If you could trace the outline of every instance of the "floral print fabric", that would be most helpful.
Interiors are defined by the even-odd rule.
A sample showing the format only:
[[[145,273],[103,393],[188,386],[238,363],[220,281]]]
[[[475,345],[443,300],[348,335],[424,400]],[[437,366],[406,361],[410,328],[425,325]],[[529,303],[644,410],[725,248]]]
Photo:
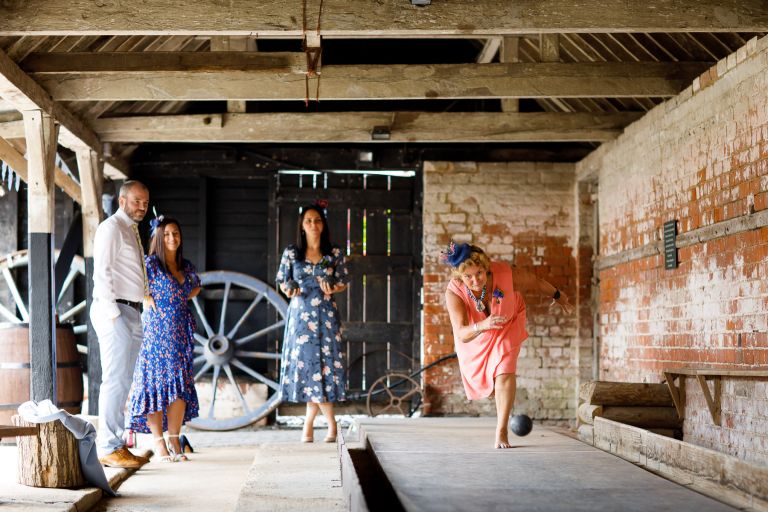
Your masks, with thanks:
[[[341,324],[336,303],[332,295],[326,295],[320,287],[320,277],[333,276],[342,284],[348,283],[348,273],[343,255],[338,247],[334,247],[331,255],[325,255],[317,264],[296,260],[299,253],[297,246],[288,246],[283,253],[276,279],[277,285],[293,280],[299,284],[301,293],[291,299],[288,310],[284,335],[280,383],[283,399],[292,402],[334,402],[346,400],[346,379],[342,348]]]
[[[184,282],[180,283],[175,277],[163,269],[157,256],[151,255],[145,259],[150,292],[157,308],[146,310],[142,313],[143,329],[143,341],[134,373],[129,415],[129,428],[136,432],[150,433],[145,417],[148,413],[163,411],[163,430],[167,430],[166,412],[169,405],[179,398],[186,402],[184,423],[198,416],[199,406],[194,384],[193,359],[194,333],[197,325],[187,303],[191,291],[200,285],[200,280],[193,265],[187,260],[183,261]]]

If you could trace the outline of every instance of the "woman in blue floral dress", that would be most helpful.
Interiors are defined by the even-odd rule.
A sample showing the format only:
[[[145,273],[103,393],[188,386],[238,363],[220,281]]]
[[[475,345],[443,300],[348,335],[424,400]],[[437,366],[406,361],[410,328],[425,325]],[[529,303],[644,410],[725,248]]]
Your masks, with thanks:
[[[290,300],[283,343],[281,375],[280,381],[283,399],[292,402],[307,402],[306,420],[302,436],[302,442],[313,442],[313,426],[315,417],[321,410],[330,427],[324,442],[335,442],[337,430],[334,414],[334,403],[345,400],[346,380],[339,313],[333,295],[346,289],[348,275],[343,255],[338,247],[332,246],[325,216],[320,205],[304,207],[298,223],[297,245],[290,245],[283,252],[276,280],[282,291]]]
[[[187,460],[179,444],[179,435],[182,424],[198,416],[199,404],[194,384],[193,361],[193,336],[196,327],[192,313],[188,306],[188,300],[200,292],[200,280],[193,265],[181,255],[183,247],[179,222],[173,219],[160,217],[151,222],[154,231],[148,255],[145,260],[150,296],[145,300],[143,318],[143,341],[134,373],[130,410],[129,428],[137,432],[153,434],[161,461]],[[168,446],[163,437],[164,430],[168,431]]]

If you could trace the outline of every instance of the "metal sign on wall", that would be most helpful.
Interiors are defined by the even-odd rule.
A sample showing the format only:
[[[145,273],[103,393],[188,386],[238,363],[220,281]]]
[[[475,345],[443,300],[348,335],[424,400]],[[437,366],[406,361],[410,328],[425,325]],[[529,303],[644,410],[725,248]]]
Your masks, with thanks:
[[[664,255],[665,269],[675,269],[678,265],[678,261],[676,243],[676,236],[677,232],[676,229],[677,221],[673,220],[664,223],[663,233],[664,231]]]

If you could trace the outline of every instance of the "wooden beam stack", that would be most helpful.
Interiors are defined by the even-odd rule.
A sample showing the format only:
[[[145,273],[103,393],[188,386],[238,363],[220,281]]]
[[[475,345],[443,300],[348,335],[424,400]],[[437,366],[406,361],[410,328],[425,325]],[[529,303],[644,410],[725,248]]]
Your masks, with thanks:
[[[580,404],[577,413],[579,438],[583,441],[593,444],[593,430],[594,418],[599,416],[614,421],[646,429],[661,435],[678,439],[682,438],[682,421],[678,416],[668,388],[665,384],[631,383],[619,382],[590,381],[582,384],[579,393]]]

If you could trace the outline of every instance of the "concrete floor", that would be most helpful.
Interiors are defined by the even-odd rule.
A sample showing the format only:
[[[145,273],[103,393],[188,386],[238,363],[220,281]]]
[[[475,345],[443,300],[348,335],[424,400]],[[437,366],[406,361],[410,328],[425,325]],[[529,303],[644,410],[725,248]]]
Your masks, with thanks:
[[[232,511],[253,460],[253,447],[228,447],[226,448],[202,448],[189,456],[189,462],[167,463],[159,462],[156,457],[129,478],[119,489],[120,497],[104,499],[92,511],[97,512],[132,512],[150,510],[169,512],[208,511]]]
[[[362,441],[366,435],[406,511],[516,510],[527,511],[590,511],[717,512],[735,509],[640,469],[632,464],[548,429],[536,427],[528,437],[512,439],[515,449],[493,450],[493,418],[421,418],[417,419],[361,420],[358,435]],[[15,484],[15,446],[0,446],[0,509],[12,511],[77,511],[118,512],[211,510],[244,512],[290,510],[334,511],[345,510],[336,444],[299,444],[300,430],[265,429],[260,431],[213,433],[196,432],[188,434],[195,449],[190,462],[162,463],[154,459],[119,486],[120,497],[99,501],[93,489],[63,490],[29,488]],[[139,436],[139,449],[149,447],[149,436]],[[322,439],[326,431],[317,428],[315,438]]]
[[[447,511],[492,510],[593,512],[597,511],[712,512],[737,510],[657,476],[619,458],[548,429],[537,427],[528,436],[520,438],[511,434],[513,449],[497,450],[493,448],[494,422],[492,418],[419,418],[421,419],[361,420],[360,438],[366,435],[405,509],[409,511]]]
[[[302,510],[336,511],[344,509],[336,444],[321,443],[305,444],[298,442],[302,431],[295,429],[266,429],[242,432],[192,432],[187,434],[195,450],[188,462],[162,463],[154,456],[148,465],[135,472],[105,468],[108,477],[119,492],[120,497],[101,499],[101,491],[91,487],[80,489],[48,489],[28,487],[16,484],[16,447],[12,445],[0,446],[0,509],[16,512],[46,511],[69,512],[133,512],[150,511],[177,512],[193,510],[213,511]],[[139,434],[136,452],[141,453],[151,446],[151,436]],[[315,438],[322,439],[327,431],[323,429],[316,429]]]
[[[85,487],[74,489],[60,489],[31,487],[23,485],[17,483],[18,450],[14,444],[2,444],[0,448],[0,506],[4,511],[23,512],[41,511],[54,512],[82,512],[92,509],[102,498],[102,491],[95,487]],[[117,489],[135,470],[112,468],[104,468],[106,476],[112,489]],[[134,453],[140,455],[149,456],[150,452],[135,448]]]

